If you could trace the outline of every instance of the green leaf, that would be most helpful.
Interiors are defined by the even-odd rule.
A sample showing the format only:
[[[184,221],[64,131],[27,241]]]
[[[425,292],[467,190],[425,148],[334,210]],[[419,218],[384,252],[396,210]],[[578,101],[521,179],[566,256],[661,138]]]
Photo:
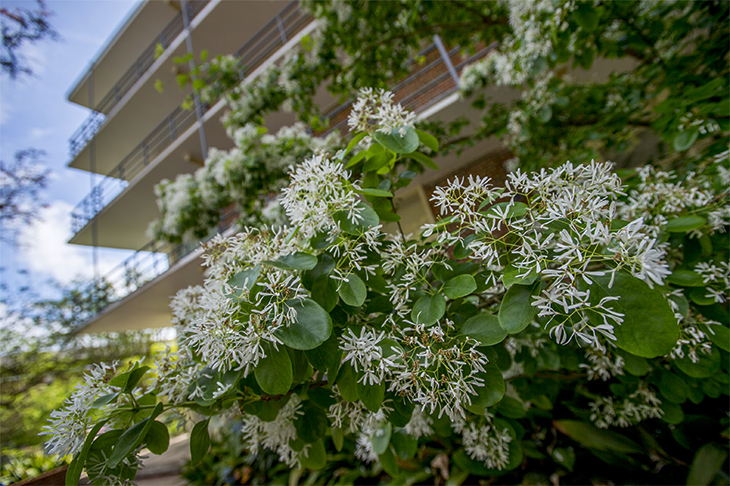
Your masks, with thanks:
[[[313,443],[319,440],[325,436],[329,423],[326,412],[310,400],[305,400],[301,405],[300,411],[302,414],[297,416],[294,425],[297,431],[298,438],[306,443]]]
[[[703,329],[710,340],[714,344],[725,351],[730,352],[730,329],[723,325],[712,325],[711,327]]]
[[[388,149],[396,153],[409,154],[417,149],[420,143],[419,136],[413,128],[407,127],[397,127],[388,133],[376,132],[373,137],[376,141]],[[402,130],[405,134],[400,134]]]
[[[311,295],[313,300],[319,304],[326,312],[331,312],[337,304],[338,300],[337,282],[331,278],[329,274],[325,274],[316,278],[312,287],[312,291]]]
[[[268,264],[284,270],[311,270],[316,266],[318,262],[317,258],[313,255],[301,252],[295,252],[295,253],[283,256],[274,261],[264,261]]]
[[[604,306],[624,315],[622,324],[615,326],[614,331],[616,338],[615,344],[622,349],[639,357],[650,358],[667,355],[674,347],[679,337],[679,329],[673,312],[666,299],[659,291],[652,289],[644,282],[626,273],[616,272],[612,289],[608,287],[611,277],[610,275],[594,278],[594,283],[591,287],[591,302],[596,304],[605,296],[618,296],[620,300],[607,302]],[[603,318],[589,311],[589,319],[595,325],[603,324]]]
[[[341,428],[333,427],[331,430],[332,439],[336,449],[339,452],[341,452],[344,444],[344,430]]]
[[[645,451],[636,443],[630,439],[618,433],[612,431],[600,429],[588,423],[579,421],[569,420],[560,420],[552,422],[556,429],[580,443],[586,447],[593,449],[604,451],[611,451],[621,453],[641,453]]]
[[[392,432],[391,441],[396,453],[401,459],[408,460],[415,456],[418,448],[418,442],[414,437],[407,433],[405,429],[399,428]]]
[[[431,169],[435,170],[439,170],[439,166],[429,157],[419,152],[413,152],[406,155],[413,159],[425,167]]]
[[[237,289],[241,289],[245,288],[249,290],[252,289],[260,273],[261,265],[259,263],[253,267],[237,273],[230,277],[227,281],[228,285]],[[243,292],[234,291],[234,297],[240,300],[243,296]]]
[[[477,393],[477,397],[472,397],[472,405],[482,407],[491,407],[497,404],[503,399],[506,389],[502,373],[498,367],[492,362],[488,362],[484,367],[486,373],[479,373],[478,377],[484,380],[484,386],[480,387],[474,387]]]
[[[368,205],[361,201],[356,204],[357,211],[361,218],[354,224],[348,217],[348,212],[343,210],[338,211],[333,214],[333,218],[339,225],[341,230],[348,234],[357,235],[361,234],[371,227],[377,226],[380,221],[376,212]]]
[[[296,318],[288,326],[283,328],[278,332],[277,337],[286,345],[294,349],[303,350],[308,350],[316,348],[328,339],[332,331],[332,323],[329,314],[315,302],[309,299],[302,299],[298,300],[290,301],[290,308],[296,312]]]
[[[207,453],[210,445],[210,438],[208,430],[209,419],[196,423],[191,432],[189,441],[190,447],[192,465],[195,465],[201,462],[203,458]]]
[[[103,420],[95,425],[88,434],[81,448],[70,463],[66,473],[65,482],[66,486],[77,486],[87,458],[92,444],[97,434],[106,423],[108,420]]]
[[[336,382],[338,386],[338,389],[343,399],[349,402],[354,402],[358,400],[359,396],[357,384],[357,377],[353,367],[348,363],[343,363],[339,371]]]
[[[506,331],[500,326],[499,320],[496,316],[489,314],[479,314],[468,319],[463,325],[461,329],[461,334],[468,336],[475,339],[480,342],[482,346],[491,346],[499,343],[503,341],[507,335]]]
[[[288,393],[293,381],[293,373],[291,361],[288,352],[284,347],[280,345],[278,350],[270,343],[266,341],[261,342],[265,355],[254,369],[254,374],[257,382],[264,392],[271,395],[282,395]]]
[[[658,384],[658,388],[663,397],[669,401],[676,404],[682,404],[688,399],[690,392],[690,388],[684,380],[675,373],[660,369],[660,376]]]
[[[92,403],[91,408],[100,408],[109,403],[116,400],[120,393],[113,393],[111,394],[107,394],[102,396],[97,399]]]
[[[684,414],[681,406],[670,402],[665,400],[660,405],[661,410],[665,413],[661,416],[661,420],[667,423],[672,424],[677,424],[681,423],[684,419]]]
[[[349,152],[354,149],[357,144],[368,134],[366,133],[359,133],[349,142],[345,150],[341,152],[338,157],[341,162]],[[364,152],[359,152],[362,153]]]
[[[392,432],[392,425],[390,422],[386,422],[384,426],[376,430],[371,440],[374,452],[379,455],[384,453],[388,447],[390,443]]]
[[[551,120],[553,113],[552,108],[548,105],[544,105],[537,111],[536,117],[539,122],[543,124],[547,123]]]
[[[363,281],[355,274],[352,273],[347,276],[345,280],[342,280],[339,291],[339,296],[346,304],[354,307],[358,307],[362,306],[367,296],[367,289]]]
[[[394,478],[399,475],[400,471],[397,461],[393,453],[392,448],[386,446],[385,450],[379,454],[379,460],[380,464],[385,472],[389,475]],[[375,442],[375,439],[372,440]]]
[[[444,295],[453,300],[469,295],[476,290],[477,286],[474,277],[469,274],[460,275],[449,280],[443,288]]]
[[[678,369],[690,377],[699,379],[712,377],[720,368],[721,360],[720,353],[714,345],[709,354],[702,353],[698,353],[699,362],[695,363],[687,356],[680,359],[676,359],[672,362]]]
[[[377,171],[382,168],[387,166],[390,161],[394,158],[394,154],[385,152],[376,154],[368,158],[362,169],[362,173],[368,172]]]
[[[509,396],[505,396],[497,403],[496,408],[497,412],[502,416],[514,419],[520,419],[526,417],[527,411],[523,402],[515,398]]]
[[[534,267],[527,276],[518,278],[524,271],[523,269],[519,269],[510,264],[507,264],[504,269],[501,278],[505,288],[509,289],[513,284],[531,285],[536,281],[539,276]]]
[[[536,312],[536,307],[531,305],[533,296],[539,288],[539,283],[529,286],[514,284],[508,289],[501,303],[498,314],[498,319],[501,327],[509,334],[515,334],[520,332],[526,328],[532,320]]]
[[[430,149],[435,152],[439,150],[439,143],[436,137],[428,133],[418,129],[415,129],[416,132],[421,143]]]
[[[446,304],[444,297],[440,294],[434,295],[427,295],[420,298],[416,301],[411,314],[411,318],[415,323],[429,326],[434,324],[445,314]]]
[[[573,12],[573,17],[581,28],[589,32],[593,32],[598,28],[600,19],[600,11],[596,9],[590,3],[581,2]]]
[[[312,366],[316,369],[322,371],[327,371],[336,374],[340,364],[341,352],[338,344],[337,337],[333,334],[322,344],[314,349],[305,351],[305,355]]]
[[[675,137],[673,141],[673,145],[676,152],[682,152],[688,150],[694,143],[698,139],[699,131],[696,129],[691,129],[693,130],[679,132]]]
[[[158,421],[154,421],[149,430],[145,439],[147,449],[154,454],[161,455],[168,450],[170,437],[168,429],[164,424]]]
[[[345,167],[350,168],[354,166],[367,157],[368,153],[368,151],[362,151],[352,157],[348,162]]]
[[[358,396],[367,409],[374,413],[380,409],[385,396],[385,383],[383,382],[379,384],[368,385],[363,382],[357,382],[356,385]]]
[[[690,216],[684,216],[670,219],[664,229],[668,232],[684,233],[687,232],[704,227],[706,223],[706,220],[699,216],[694,215]]]
[[[384,190],[372,188],[365,188],[355,191],[359,193],[367,196],[392,198],[394,196],[391,192]]]
[[[327,465],[326,451],[323,440],[318,440],[312,444],[301,456],[301,464],[304,468],[316,470],[322,469]]]
[[[687,270],[676,270],[666,278],[667,282],[671,283],[678,286],[687,287],[704,287],[705,284],[701,275],[693,271]]]
[[[128,393],[132,391],[137,384],[144,375],[150,368],[149,366],[142,366],[131,370],[128,381],[124,387],[124,391]]]
[[[157,416],[163,412],[163,403],[157,403],[151,415],[147,418],[137,423],[125,431],[119,439],[108,460],[109,467],[113,469],[133,450],[142,443]]]
[[[692,463],[687,480],[687,485],[700,485],[702,486],[711,484],[713,480],[728,457],[727,449],[712,443],[709,443],[702,446],[697,452]]]

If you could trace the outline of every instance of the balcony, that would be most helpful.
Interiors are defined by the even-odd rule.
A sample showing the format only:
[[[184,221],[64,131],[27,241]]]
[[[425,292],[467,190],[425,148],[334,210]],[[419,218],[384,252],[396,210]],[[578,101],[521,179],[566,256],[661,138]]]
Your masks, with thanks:
[[[171,149],[177,143],[190,138],[198,121],[195,112],[177,107],[167,116],[129,152],[77,206],[72,213],[72,230],[75,238],[93,219],[128,187],[133,179],[137,177],[147,168],[157,163],[156,159]],[[242,69],[252,77],[257,74],[257,70],[311,22],[312,18],[298,7],[298,2],[294,1],[290,3],[263,27],[234,54],[241,60]],[[213,106],[202,105],[202,115],[207,119],[222,106],[220,102]]]
[[[157,36],[155,40],[146,48],[101,100],[92,107],[93,111],[87,119],[71,137],[69,141],[70,156],[72,160],[90,141],[104,122],[106,117],[123,97],[148,70],[154,63],[158,56],[159,48],[166,50],[184,29],[183,13],[179,12]],[[188,10],[188,19],[193,20],[211,0],[192,0],[184,4]]]

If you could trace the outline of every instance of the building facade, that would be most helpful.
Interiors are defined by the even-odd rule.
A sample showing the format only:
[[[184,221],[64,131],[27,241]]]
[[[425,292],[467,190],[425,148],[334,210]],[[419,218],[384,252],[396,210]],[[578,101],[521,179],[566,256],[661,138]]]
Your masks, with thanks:
[[[90,173],[91,191],[74,209],[72,244],[133,250],[133,254],[110,273],[100,276],[113,286],[119,299],[101,310],[81,331],[89,333],[165,327],[170,325],[169,299],[180,289],[203,282],[199,241],[174,246],[148,240],[147,227],[160,215],[153,190],[157,182],[200,169],[209,148],[227,149],[233,146],[219,119],[226,109],[224,100],[206,104],[197,101],[190,110],[181,106],[191,89],[178,89],[176,76],[187,73],[204,49],[212,56],[230,53],[242,59],[244,83],[250,82],[301,44],[302,39],[316,28],[316,22],[297,2],[265,1],[236,2],[216,0],[145,1],[140,4],[70,91],[67,99],[92,110],[87,120],[70,138],[70,167]],[[467,103],[458,96],[459,74],[465,66],[489,54],[491,47],[486,46],[466,58],[460,48],[437,36],[418,54],[422,62],[414,63],[409,76],[392,82],[395,99],[423,119],[452,120],[469,112]],[[504,177],[503,161],[510,155],[497,140],[486,140],[457,154],[435,158],[441,170],[426,170],[406,192],[397,194],[405,232],[415,232],[421,224],[435,220],[428,199],[430,190],[450,176],[472,173],[490,176],[499,183]],[[350,102],[340,103],[322,90],[316,101],[330,121],[328,131],[338,130],[345,135]],[[294,115],[282,111],[266,117],[266,125],[271,133],[296,121]],[[228,232],[235,215],[223,214],[217,232]],[[506,90],[496,96],[510,97],[516,94]],[[192,60],[179,61],[190,53]]]

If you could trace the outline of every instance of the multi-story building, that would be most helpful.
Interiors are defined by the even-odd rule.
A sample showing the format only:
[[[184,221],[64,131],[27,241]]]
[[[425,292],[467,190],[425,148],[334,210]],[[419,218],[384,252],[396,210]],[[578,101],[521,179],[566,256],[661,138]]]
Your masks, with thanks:
[[[240,56],[245,67],[243,83],[251,81],[270,65],[279,62],[289,50],[297,48],[302,38],[316,27],[314,19],[300,8],[298,2],[195,0],[145,1],[141,3],[70,91],[69,100],[92,110],[88,120],[70,137],[71,167],[91,173],[92,189],[73,211],[73,244],[134,250],[133,254],[104,278],[113,285],[120,299],[100,311],[84,328],[85,333],[164,327],[170,324],[169,300],[179,289],[204,281],[198,241],[174,247],[148,240],[147,227],[159,214],[153,189],[160,180],[195,171],[203,164],[208,147],[226,149],[232,146],[219,120],[225,109],[224,101],[206,105],[197,103],[193,110],[180,107],[188,92],[178,89],[175,77],[190,67],[174,60],[191,52],[195,60],[204,48],[212,55],[233,54]],[[419,54],[426,61],[415,64],[409,77],[392,82],[396,100],[423,118],[452,119],[469,111],[457,92],[459,75],[464,66],[488,54],[488,46],[465,59],[457,46],[449,46],[448,39],[437,38]],[[460,153],[436,159],[442,171],[428,171],[417,179],[414,187],[399,195],[405,231],[415,231],[422,223],[434,220],[427,193],[438,183],[455,174],[472,173],[486,174],[499,181],[503,176],[502,163],[509,155],[499,143],[490,139]],[[330,129],[345,131],[349,104],[339,105],[323,91],[317,100],[324,113],[329,113]],[[272,132],[295,121],[293,115],[282,112],[267,117],[267,127]],[[231,217],[223,217],[217,231],[227,231]]]

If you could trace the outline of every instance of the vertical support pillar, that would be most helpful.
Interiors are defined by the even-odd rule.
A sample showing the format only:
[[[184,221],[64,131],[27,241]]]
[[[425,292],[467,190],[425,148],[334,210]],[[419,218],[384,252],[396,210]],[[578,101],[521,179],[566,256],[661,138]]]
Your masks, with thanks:
[[[445,48],[441,39],[438,35],[434,35],[434,41],[444,62],[447,67],[450,74],[457,87],[459,84],[459,79],[458,74]]]
[[[207,156],[207,146],[205,133],[203,123],[203,119],[202,106],[198,94],[194,92],[193,94],[195,104],[196,116],[198,123],[199,133],[203,158],[204,160]],[[187,52],[192,55],[194,55],[192,40],[192,35],[190,26],[189,5],[185,0],[181,0],[181,4],[184,24],[186,32],[186,40]],[[195,68],[194,58],[191,57],[189,64],[191,71]]]
[[[97,220],[95,212],[95,202],[94,202],[96,187],[96,171],[95,148],[95,137],[92,135],[89,145],[90,192],[92,200],[91,225],[92,255],[92,260],[94,279],[94,286],[98,288],[100,275],[99,274],[99,257]],[[94,79],[95,65],[92,65],[88,82],[88,94],[89,106],[95,109],[94,92]],[[96,303],[96,293],[95,291],[93,299]]]

